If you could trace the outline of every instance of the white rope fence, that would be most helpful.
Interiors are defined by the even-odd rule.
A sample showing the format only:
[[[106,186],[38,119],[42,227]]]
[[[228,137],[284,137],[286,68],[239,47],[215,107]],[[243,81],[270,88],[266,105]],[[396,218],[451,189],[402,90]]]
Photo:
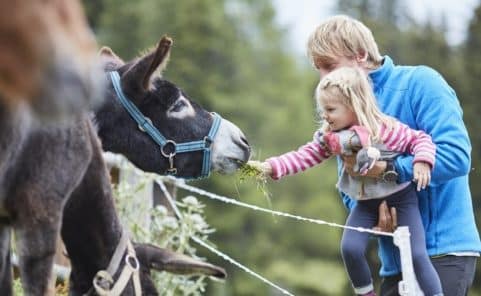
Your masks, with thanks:
[[[322,225],[327,225],[332,227],[336,227],[340,228],[349,229],[361,232],[365,232],[373,234],[394,237],[394,234],[389,232],[376,231],[376,230],[359,227],[353,227],[317,219],[308,218],[287,213],[268,209],[253,205],[249,204],[230,198],[223,196],[218,195],[186,184],[181,180],[172,177],[167,176],[163,177],[160,177],[161,179],[171,183],[178,187],[200,195],[205,196],[211,199],[238,206],[275,215],[294,219],[299,221],[303,221],[317,224]]]
[[[398,227],[394,233],[373,230],[361,227],[353,227],[317,219],[308,218],[283,212],[272,210],[249,204],[227,197],[219,195],[185,184],[185,181],[177,178],[166,176],[156,176],[155,181],[160,187],[179,220],[182,216],[170,194],[164,185],[164,181],[173,184],[179,188],[222,202],[274,215],[311,223],[346,229],[378,235],[393,237],[393,242],[400,249],[402,273],[403,280],[399,284],[399,294],[403,296],[421,296],[423,295],[416,280],[412,263],[410,240],[410,235],[408,227]],[[293,295],[293,294],[275,284],[267,279],[256,273],[230,257],[197,238],[191,238],[196,242],[227,261],[274,288],[286,295]],[[114,155],[108,157],[106,161],[121,168],[121,164],[126,162],[125,158]],[[136,172],[140,174],[146,174],[143,172],[135,168]]]
[[[296,220],[346,229],[378,235],[393,237],[393,242],[400,250],[401,263],[403,280],[399,282],[399,294],[403,296],[422,296],[423,294],[416,280],[412,263],[412,259],[410,241],[410,234],[407,226],[398,227],[394,233],[378,231],[361,227],[353,227],[317,219],[308,218],[283,212],[272,210],[249,204],[230,198],[212,193],[186,184],[184,180],[168,176],[163,176],[156,179],[157,184],[161,187],[167,197],[171,195],[166,193],[166,189],[162,181],[166,181],[182,189],[207,197],[211,199],[238,206],[283,217],[291,218]],[[247,272],[258,278],[284,293],[292,294],[279,287],[237,262],[233,262],[233,259],[213,248],[208,245],[208,249]]]
[[[212,252],[237,267],[243,270],[247,273],[257,278],[267,284],[282,292],[285,295],[290,295],[294,296],[293,294],[284,289],[255,272],[241,264],[237,261],[225,254],[219,251],[215,248],[206,243],[200,239],[194,236],[195,237],[191,237],[192,240],[211,251]],[[161,189],[168,201],[178,219],[182,220],[182,215],[175,203],[170,193],[165,186],[163,182],[156,180],[157,184],[159,185]]]

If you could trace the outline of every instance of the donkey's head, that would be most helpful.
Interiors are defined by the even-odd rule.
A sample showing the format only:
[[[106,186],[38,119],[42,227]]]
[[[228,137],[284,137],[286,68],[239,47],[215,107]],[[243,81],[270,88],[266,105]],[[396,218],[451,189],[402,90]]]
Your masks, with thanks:
[[[219,116],[205,110],[191,100],[187,94],[174,84],[162,78],[158,72],[163,70],[167,62],[172,40],[163,36],[156,49],[126,64],[108,48],[102,48],[100,54],[104,62],[105,69],[108,74],[110,86],[105,103],[96,111],[95,120],[104,150],[123,154],[137,166],[143,170],[163,174],[174,174],[181,177],[194,177],[205,176],[208,171],[217,171],[230,174],[249,158],[250,148],[243,134],[237,126]],[[136,109],[133,114],[129,114],[128,109]],[[161,133],[152,132],[155,128]]]
[[[80,1],[76,0],[47,0],[45,1],[2,1],[3,7],[0,11],[0,103],[4,106],[13,107],[21,102],[26,102],[31,108],[35,117],[50,120],[54,120],[66,118],[83,110],[88,110],[93,100],[100,100],[103,83],[101,67],[98,59],[96,42],[87,24]]]

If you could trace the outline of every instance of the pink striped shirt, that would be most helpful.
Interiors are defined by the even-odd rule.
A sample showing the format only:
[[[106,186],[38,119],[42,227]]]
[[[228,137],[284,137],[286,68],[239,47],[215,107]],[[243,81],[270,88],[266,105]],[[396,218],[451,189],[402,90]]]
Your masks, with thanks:
[[[435,154],[436,148],[429,135],[422,131],[412,129],[396,120],[392,129],[388,129],[386,125],[382,125],[380,132],[380,144],[384,144],[386,148],[394,152],[403,153],[408,153],[414,155],[413,163],[420,162],[424,162],[429,164],[433,169],[435,161]],[[271,177],[276,180],[288,175],[292,175],[304,171],[309,168],[321,163],[331,156],[330,152],[318,143],[314,136],[314,140],[302,146],[295,151],[288,152],[279,156],[268,158],[266,161],[271,165],[272,169]]]

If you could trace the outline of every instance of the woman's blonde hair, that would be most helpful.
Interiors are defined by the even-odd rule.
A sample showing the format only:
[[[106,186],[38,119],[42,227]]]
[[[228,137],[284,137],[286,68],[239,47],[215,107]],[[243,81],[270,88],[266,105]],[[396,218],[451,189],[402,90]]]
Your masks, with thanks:
[[[381,112],[378,106],[370,83],[367,75],[361,68],[355,67],[341,67],[331,72],[322,78],[316,89],[316,100],[321,113],[323,111],[321,106],[323,101],[335,100],[343,104],[355,113],[359,124],[367,129],[373,141],[376,142],[380,140],[380,135],[381,125],[385,124],[389,129],[393,127],[394,122],[392,118]],[[329,131],[329,126],[327,122],[323,122],[321,129],[324,131]]]
[[[309,37],[307,45],[307,54],[313,65],[318,69],[320,65],[329,64],[337,58],[342,56],[353,59],[357,57],[367,55],[367,68],[377,68],[382,62],[382,57],[379,52],[377,44],[370,29],[361,22],[346,15],[337,15],[329,18],[320,24]]]

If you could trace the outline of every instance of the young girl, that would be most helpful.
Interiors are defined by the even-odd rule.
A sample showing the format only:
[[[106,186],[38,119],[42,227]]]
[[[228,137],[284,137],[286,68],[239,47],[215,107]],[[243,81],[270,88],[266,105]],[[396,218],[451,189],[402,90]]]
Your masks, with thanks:
[[[344,67],[335,70],[323,77],[316,89],[316,100],[322,113],[323,125],[314,135],[314,140],[296,150],[277,157],[272,157],[260,164],[266,174],[277,180],[287,175],[295,174],[322,162],[333,155],[349,155],[357,152],[357,162],[354,168],[357,173],[352,176],[342,170],[337,185],[340,191],[356,199],[357,203],[348,216],[346,225],[356,227],[371,228],[376,225],[379,205],[385,199],[389,206],[397,209],[399,226],[408,226],[411,234],[411,243],[414,269],[419,283],[425,295],[443,295],[440,280],[428,256],[425,245],[425,235],[418,207],[418,202],[414,187],[410,182],[398,184],[394,175],[378,179],[364,176],[377,159],[382,159],[388,162],[401,153],[414,154],[413,167],[417,190],[423,189],[430,183],[430,173],[435,161],[435,147],[431,140],[430,136],[421,131],[412,130],[406,125],[380,112],[366,74],[360,68]],[[365,252],[369,237],[368,233],[349,230],[345,230],[341,242],[341,252],[347,272],[357,295],[375,295],[369,268],[365,256]]]

